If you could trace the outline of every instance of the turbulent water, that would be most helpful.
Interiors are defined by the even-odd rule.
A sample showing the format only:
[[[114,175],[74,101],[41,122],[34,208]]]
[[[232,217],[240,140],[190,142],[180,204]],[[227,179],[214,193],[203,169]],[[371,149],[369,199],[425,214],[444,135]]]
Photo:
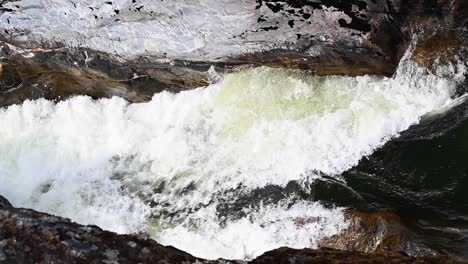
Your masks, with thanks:
[[[94,224],[121,233],[145,232],[161,243],[171,245],[200,257],[209,258],[250,259],[266,251],[282,246],[299,248],[316,246],[321,238],[335,234],[347,226],[341,207],[330,206],[311,199],[303,199],[292,193],[272,198],[267,191],[272,186],[285,189],[293,180],[304,193],[308,192],[308,184],[324,177],[342,178],[339,174],[352,167],[387,141],[420,120],[424,114],[451,106],[458,78],[442,74],[436,75],[405,62],[393,78],[366,77],[318,77],[293,71],[265,68],[246,69],[227,75],[220,81],[205,88],[173,94],[165,92],[155,95],[149,103],[130,104],[119,98],[93,100],[87,97],[77,97],[57,103],[45,100],[29,101],[0,110],[0,192],[16,206],[27,207],[67,217],[84,224]]]

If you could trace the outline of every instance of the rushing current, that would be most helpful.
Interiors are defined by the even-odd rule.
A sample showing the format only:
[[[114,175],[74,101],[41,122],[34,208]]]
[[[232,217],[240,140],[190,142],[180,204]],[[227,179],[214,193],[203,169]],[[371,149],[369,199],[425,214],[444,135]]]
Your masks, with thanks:
[[[393,78],[365,76],[361,77],[319,77],[300,72],[262,67],[242,70],[227,75],[209,87],[173,94],[165,92],[157,94],[147,103],[131,104],[119,98],[93,100],[88,97],[76,97],[60,102],[43,100],[29,101],[0,110],[0,186],[0,190],[16,207],[28,207],[66,217],[83,224],[92,224],[121,233],[146,233],[162,244],[174,246],[202,258],[252,259],[266,251],[282,246],[297,248],[316,247],[320,239],[336,234],[347,227],[342,207],[326,206],[318,201],[299,198],[292,194],[270,199],[261,193],[271,186],[282,188],[295,181],[306,194],[308,184],[326,176],[339,179],[341,173],[356,165],[360,160],[432,111],[449,108],[453,101],[457,78],[448,74],[433,74],[405,61]]]

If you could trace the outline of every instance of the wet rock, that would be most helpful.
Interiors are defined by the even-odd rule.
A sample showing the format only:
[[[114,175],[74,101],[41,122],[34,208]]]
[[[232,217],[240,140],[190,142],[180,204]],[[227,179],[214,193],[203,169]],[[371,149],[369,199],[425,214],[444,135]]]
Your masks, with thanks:
[[[4,209],[11,208],[12,206],[10,202],[4,197],[0,195],[0,209]]]
[[[322,263],[404,263],[462,263],[447,257],[409,257],[399,253],[385,254],[369,254],[347,251],[343,251],[327,248],[320,248],[319,250],[307,249],[299,249],[281,248],[266,253],[251,262],[255,264],[264,264],[268,263],[289,264]]]
[[[73,223],[69,220],[54,216],[25,209],[0,210],[0,263],[7,263],[194,263],[196,259],[188,254],[171,247],[164,247],[151,240],[145,239],[132,235],[120,235],[102,230],[95,226],[83,226]]]
[[[24,55],[29,52],[10,45],[12,48],[9,55],[2,61],[2,72],[0,76],[0,107],[20,103],[27,99],[45,98],[51,100],[61,100],[78,95],[85,95],[95,98],[118,96],[135,103],[149,101],[154,94],[165,90],[174,92],[208,85],[209,77],[207,71],[199,71],[177,66],[162,66],[158,64],[147,65],[135,63],[120,64],[103,55],[99,55],[91,52],[81,53],[68,53],[64,50],[50,51],[35,51],[34,56],[30,57]],[[77,61],[71,60],[72,55]]]
[[[388,211],[383,211],[371,213],[361,212],[352,210],[346,212],[345,217],[349,223],[349,227],[340,233],[329,238],[322,240],[320,244],[323,247],[335,248],[336,249],[369,253],[383,253],[398,252],[403,250],[403,228],[400,221],[400,217],[395,213]]]
[[[11,95],[13,95],[16,93],[16,89],[20,86],[22,82],[21,77],[18,72],[16,68],[10,61],[6,60],[0,60],[0,108],[4,100]]]
[[[390,76],[395,72],[396,64],[391,63],[379,55],[377,51],[371,51],[366,49],[362,50],[356,49],[350,52],[344,52],[340,47],[329,47],[326,54],[312,57],[305,53],[298,52],[273,51],[258,53],[246,54],[233,59],[230,61],[240,65],[278,67],[292,69],[298,69],[310,72],[312,74],[321,76],[332,75],[337,75],[358,76],[367,74],[374,75],[381,75]]]
[[[366,253],[389,254],[399,252],[412,256],[418,256],[437,255],[437,252],[429,248],[418,240],[412,230],[408,229],[405,222],[401,218],[395,211],[385,210],[370,211],[368,212],[351,209],[345,212],[345,217],[349,224],[347,228],[338,234],[320,241],[320,246],[325,247],[348,251],[354,251]]]
[[[468,37],[467,33],[468,27],[467,21],[468,5],[464,0],[438,0],[434,1],[407,1],[402,7],[402,12],[407,12],[408,16],[402,17],[402,30],[408,39],[413,38],[418,40],[411,58],[422,66],[433,70],[437,66],[457,63],[457,61],[465,61],[468,56]]]
[[[456,31],[451,31],[447,32],[441,32],[428,37],[419,43],[416,47],[411,58],[420,65],[427,68],[434,69],[439,64],[456,64],[461,58],[466,56],[468,49],[468,42],[461,37]]]

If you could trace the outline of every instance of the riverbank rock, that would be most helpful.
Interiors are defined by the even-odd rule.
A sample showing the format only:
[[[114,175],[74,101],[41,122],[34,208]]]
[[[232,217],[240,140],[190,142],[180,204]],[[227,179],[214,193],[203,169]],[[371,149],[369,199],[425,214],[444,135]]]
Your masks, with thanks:
[[[196,259],[188,254],[171,247],[163,247],[152,240],[144,239],[131,235],[120,235],[102,230],[95,226],[82,226],[71,222],[70,220],[26,209],[10,209],[8,210],[0,210],[0,263],[124,263],[194,263]]]
[[[0,105],[7,105],[41,97],[59,100],[75,94],[101,97],[120,96],[132,102],[150,101],[152,95],[164,90],[175,92],[205,86],[217,79],[217,73],[229,72],[239,67],[265,66],[301,69],[319,75],[359,75],[370,74],[392,76],[408,43],[401,32],[399,20],[393,14],[397,2],[380,0],[324,1],[255,0],[241,1],[224,0],[220,1],[203,0],[193,4],[182,0],[166,1],[141,0],[135,1],[78,1],[50,0],[34,3],[25,0],[15,1],[0,1],[0,40],[9,50],[8,56],[1,56],[19,73],[30,73],[21,75],[22,83],[8,88],[9,93]]]
[[[248,262],[241,261],[221,260],[211,261],[199,259],[172,247],[165,247],[152,240],[133,235],[118,235],[114,233],[102,230],[95,226],[85,226],[74,223],[67,219],[27,209],[0,209],[0,263],[130,263],[218,263],[222,264],[235,263],[239,264]],[[385,255],[379,254],[369,254],[325,248],[317,249],[298,249],[281,248],[266,253],[249,263],[286,263],[290,264],[301,263],[461,263],[449,257],[410,257],[395,253]]]
[[[4,46],[8,53],[2,59],[2,71],[0,75],[0,107],[20,103],[27,99],[36,99],[43,98],[51,100],[61,100],[78,95],[85,95],[95,98],[106,98],[114,96],[118,96],[135,103],[149,101],[155,93],[163,91],[176,92],[208,85],[210,78],[207,72],[201,72],[183,67],[167,65],[163,67],[156,63],[151,66],[146,65],[147,68],[141,68],[137,62],[120,63],[115,61],[105,54],[100,55],[91,51],[83,51],[87,53],[74,53],[68,50],[50,50],[30,51],[19,48],[10,44],[0,43],[0,48]],[[90,57],[95,59],[91,62],[86,62]],[[33,57],[28,56],[33,53]]]

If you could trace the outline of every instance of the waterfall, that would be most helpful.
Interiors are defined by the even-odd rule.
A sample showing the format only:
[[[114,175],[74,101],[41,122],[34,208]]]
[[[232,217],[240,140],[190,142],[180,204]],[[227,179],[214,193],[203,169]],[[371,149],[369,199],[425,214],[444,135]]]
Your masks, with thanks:
[[[225,76],[218,82],[206,87],[174,94],[164,92],[156,94],[149,103],[131,104],[120,98],[94,100],[88,97],[75,97],[58,103],[42,99],[0,109],[0,193],[8,197],[14,206],[31,208],[66,217],[83,224],[95,224],[103,228],[122,233],[145,232],[162,244],[171,245],[203,258],[249,259],[280,246],[300,248],[315,247],[321,238],[335,234],[347,227],[342,208],[330,207],[290,195],[269,203],[267,199],[257,200],[252,193],[272,185],[284,187],[292,181],[300,182],[307,193],[307,184],[326,175],[340,180],[339,174],[357,164],[359,160],[411,125],[417,123],[423,115],[451,105],[457,79],[434,75],[406,61],[393,78],[367,76],[359,77],[318,77],[301,72],[263,67],[239,70]],[[237,203],[227,211],[219,208]]]

